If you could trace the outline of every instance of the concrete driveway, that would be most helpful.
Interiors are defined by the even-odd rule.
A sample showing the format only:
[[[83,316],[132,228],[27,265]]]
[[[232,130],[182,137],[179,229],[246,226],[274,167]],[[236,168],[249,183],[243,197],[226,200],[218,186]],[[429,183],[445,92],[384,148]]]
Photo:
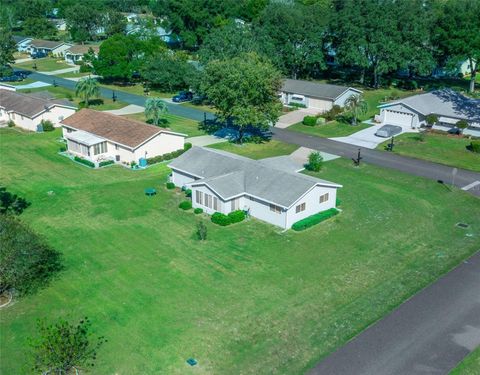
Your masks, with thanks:
[[[329,139],[336,141],[353,145],[358,146],[363,148],[374,149],[380,144],[389,139],[375,136],[375,132],[383,125],[373,125],[368,128],[359,131],[351,135],[346,137],[342,137],[330,138]],[[402,132],[396,135],[397,136],[406,132],[418,132],[417,130],[411,129],[405,130],[407,129],[403,128]]]
[[[303,109],[298,109],[287,113],[281,116],[280,117],[275,126],[275,127],[283,129],[302,121],[305,116],[312,115],[316,115],[318,112],[318,110],[305,108],[301,108]]]

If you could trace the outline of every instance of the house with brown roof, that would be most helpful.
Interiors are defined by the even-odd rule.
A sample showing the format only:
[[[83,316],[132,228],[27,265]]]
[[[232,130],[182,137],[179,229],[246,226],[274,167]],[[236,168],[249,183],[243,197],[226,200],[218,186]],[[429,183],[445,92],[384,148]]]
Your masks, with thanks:
[[[60,100],[49,97],[41,96],[40,93],[32,94],[27,94],[19,93],[14,90],[0,88],[0,123],[7,123],[12,120],[15,125],[26,130],[35,131],[39,130],[39,126],[43,120],[50,120],[55,127],[59,127],[61,121],[67,118],[75,113],[76,107],[71,103],[65,100]]]
[[[146,159],[183,149],[186,135],[148,124],[112,114],[88,109],[82,109],[62,122],[63,136],[67,143],[68,152],[96,163],[107,160],[113,160],[118,163],[139,163],[141,159]]]
[[[65,51],[69,49],[73,45],[71,44],[60,41],[54,41],[39,39],[35,39],[30,42],[29,50],[30,54],[35,54],[40,53],[51,54],[55,56],[63,56]]]
[[[83,56],[91,51],[93,51],[94,57],[98,56],[99,50],[100,45],[74,45],[67,50],[66,49],[65,54],[64,56],[67,63],[73,63],[78,62],[83,60]]]

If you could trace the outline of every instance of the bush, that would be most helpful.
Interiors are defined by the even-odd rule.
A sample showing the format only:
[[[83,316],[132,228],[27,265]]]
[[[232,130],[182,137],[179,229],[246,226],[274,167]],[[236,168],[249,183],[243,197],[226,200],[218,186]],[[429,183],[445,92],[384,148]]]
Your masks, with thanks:
[[[219,212],[216,212],[212,215],[211,220],[212,222],[218,225],[223,226],[227,226],[231,224],[231,220],[230,217],[224,214]]]
[[[305,116],[303,119],[302,123],[307,126],[315,126],[317,123],[317,118],[314,116]]]
[[[317,125],[322,125],[326,123],[326,119],[322,117],[318,117],[316,120]]]
[[[179,208],[183,210],[190,210],[192,207],[192,205],[191,201],[183,201],[179,204]]]
[[[319,152],[311,152],[308,157],[308,162],[305,166],[306,169],[311,171],[318,172],[320,171],[323,165],[323,158]]]
[[[85,73],[92,72],[93,70],[91,66],[86,64],[82,64],[81,66],[80,64],[79,72],[81,73]]]
[[[184,151],[187,151],[192,148],[192,144],[188,142],[184,144]]]
[[[166,184],[166,188],[170,190],[175,188],[175,184],[172,182],[167,182]]]
[[[334,208],[331,208],[331,209],[324,211],[318,213],[310,216],[297,222],[292,225],[292,229],[296,231],[301,231],[306,229],[317,224],[338,214],[338,210]]]
[[[7,123],[7,126],[10,127],[15,127],[16,125],[14,121],[10,119]]]
[[[192,196],[192,192],[191,189],[186,189],[185,192],[186,197],[190,197],[189,198]]]
[[[163,161],[163,156],[161,155],[159,155],[151,158],[147,158],[147,165],[152,165]]]
[[[103,161],[99,163],[99,167],[102,167],[107,166],[115,163],[114,162],[113,160],[105,160],[107,161]]]
[[[92,162],[86,159],[76,156],[75,155],[74,160],[80,163],[90,167],[95,168],[95,163]]]
[[[66,146],[62,146],[59,148],[59,152],[66,152],[67,150]]]
[[[470,146],[472,152],[476,153],[480,153],[480,140],[472,140]]]
[[[438,116],[434,114],[428,114],[425,119],[427,124],[427,126],[431,127],[436,123],[438,122]]]
[[[341,200],[338,198],[336,198],[336,205],[337,207],[341,206]]]
[[[291,102],[290,101],[289,106],[297,108],[306,108],[306,105],[305,105],[301,103],[297,103]]]
[[[340,106],[336,105],[334,105],[330,110],[322,114],[322,117],[326,119],[328,121],[332,121],[342,112],[342,108]]]
[[[463,120],[461,120],[456,123],[456,127],[462,130],[468,127],[468,125],[469,125],[467,121],[462,119]]]
[[[244,211],[240,210],[236,210],[229,213],[228,216],[230,219],[231,223],[237,223],[242,221],[245,219],[245,215]]]
[[[203,213],[203,209],[201,208],[195,208],[193,212],[195,213],[193,214],[201,214]]]
[[[198,221],[196,225],[197,230],[196,231],[197,238],[201,241],[205,241],[207,238],[207,228],[206,224],[202,221]]]

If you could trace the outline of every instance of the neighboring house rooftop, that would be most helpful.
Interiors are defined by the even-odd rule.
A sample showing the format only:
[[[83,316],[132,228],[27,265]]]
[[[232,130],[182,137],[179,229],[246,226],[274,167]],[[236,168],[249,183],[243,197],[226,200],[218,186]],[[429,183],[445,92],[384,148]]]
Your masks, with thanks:
[[[14,112],[27,117],[33,118],[55,106],[67,107],[75,109],[76,107],[71,103],[64,100],[60,100],[41,97],[19,93],[15,91],[0,89],[0,107],[4,107],[7,112]]]
[[[96,55],[97,54],[98,54],[100,46],[98,45],[74,45],[67,50],[66,53],[68,53],[76,55],[83,55],[89,52],[90,49],[92,49]]]
[[[54,49],[66,44],[66,43],[59,41],[54,41],[39,39],[35,39],[31,41],[31,46],[33,46],[37,48]]]
[[[476,121],[480,123],[480,100],[471,99],[451,89],[443,89],[409,97],[379,106],[381,108],[389,107],[395,105],[402,104],[424,115],[434,114],[442,116]]]
[[[342,186],[332,182],[297,173],[291,170],[285,171],[270,161],[255,160],[217,150],[198,147],[193,147],[192,149],[178,157],[169,164],[170,167],[194,176],[200,178],[189,185],[200,185],[205,184],[223,198],[227,200],[240,195],[246,194],[283,207],[288,208],[313,187],[319,185],[337,188]]]
[[[21,36],[15,35],[14,34],[13,39],[17,45],[18,44],[19,44],[27,40],[31,40],[33,38]]]
[[[282,91],[311,97],[334,100],[336,99],[349,90],[353,90],[359,93],[363,92],[361,91],[350,87],[327,84],[323,84],[309,81],[289,79],[284,79],[282,87]]]
[[[158,127],[112,114],[88,109],[83,109],[62,121],[62,124],[70,128],[83,131],[105,139],[128,147],[134,149],[141,145],[158,134],[163,133],[174,134],[184,136],[186,135],[169,131]]]

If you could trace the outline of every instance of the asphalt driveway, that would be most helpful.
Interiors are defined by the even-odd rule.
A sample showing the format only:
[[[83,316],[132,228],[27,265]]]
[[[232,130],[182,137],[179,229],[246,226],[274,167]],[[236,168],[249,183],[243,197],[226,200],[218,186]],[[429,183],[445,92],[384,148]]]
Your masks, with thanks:
[[[480,251],[449,273],[407,301],[389,315],[367,329],[341,348],[329,356],[310,371],[311,375],[445,375],[480,344]]]

